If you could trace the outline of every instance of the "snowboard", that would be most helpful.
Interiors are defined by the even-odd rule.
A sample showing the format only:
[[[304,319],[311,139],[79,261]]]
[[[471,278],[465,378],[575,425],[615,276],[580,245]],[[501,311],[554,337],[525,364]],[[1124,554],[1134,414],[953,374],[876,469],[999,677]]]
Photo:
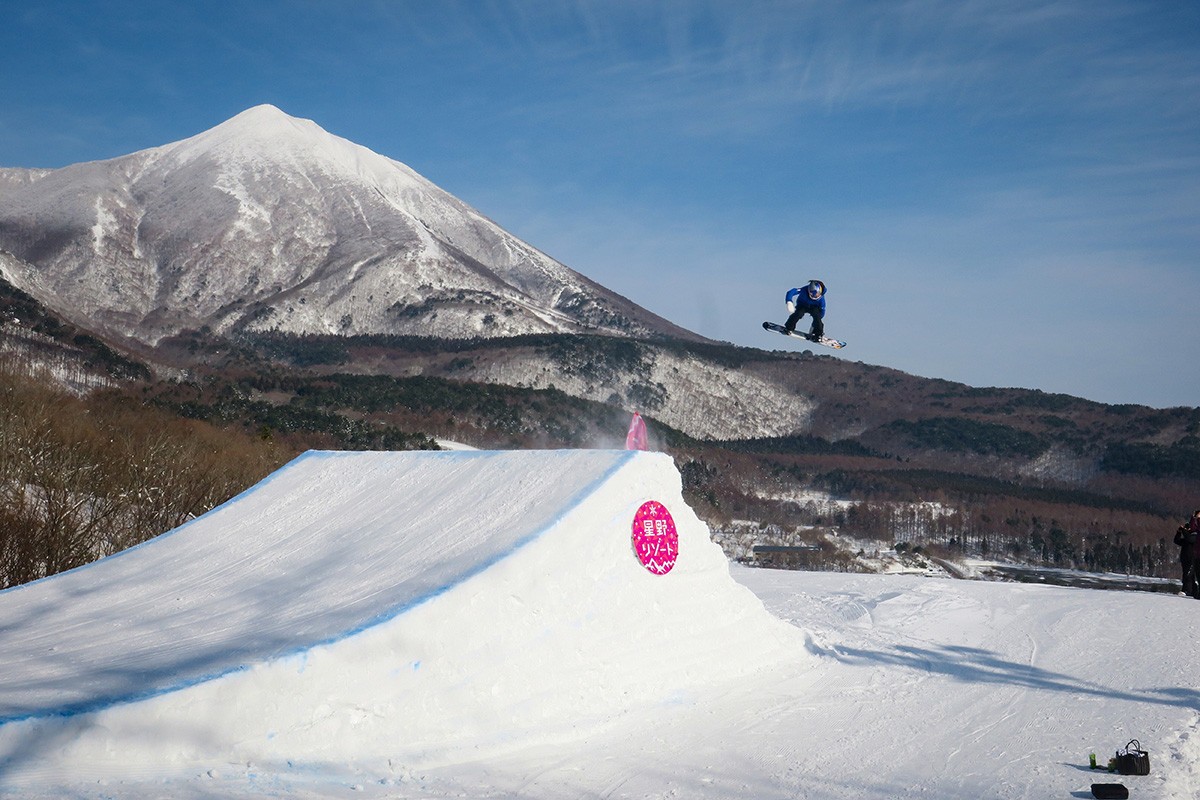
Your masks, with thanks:
[[[779,333],[837,349],[840,349],[846,346],[846,342],[830,338],[826,336],[816,337],[795,331],[789,333],[783,325],[771,322],[763,322],[762,325],[765,330],[774,331]]]

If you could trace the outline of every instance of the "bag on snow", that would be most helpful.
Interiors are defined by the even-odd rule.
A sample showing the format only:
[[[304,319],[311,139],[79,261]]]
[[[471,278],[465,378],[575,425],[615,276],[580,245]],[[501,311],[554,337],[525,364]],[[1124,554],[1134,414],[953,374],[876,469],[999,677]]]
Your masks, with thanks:
[[[1139,741],[1135,739],[1129,742],[1124,749],[1116,751],[1116,766],[1119,773],[1125,775],[1146,775],[1150,774],[1148,751],[1142,750]]]
[[[1093,783],[1091,786],[1092,795],[1099,800],[1126,800],[1129,796],[1128,790],[1123,784],[1115,783]]]

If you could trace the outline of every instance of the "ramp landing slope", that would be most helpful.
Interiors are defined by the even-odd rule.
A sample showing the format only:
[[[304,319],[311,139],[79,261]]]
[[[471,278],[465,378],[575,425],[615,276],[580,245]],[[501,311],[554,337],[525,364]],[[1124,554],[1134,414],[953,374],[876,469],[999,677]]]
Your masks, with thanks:
[[[313,452],[301,456],[240,496],[184,526],[123,553],[0,595],[0,783],[130,770],[167,774],[248,762],[275,766],[330,763],[444,764],[594,732],[626,715],[689,702],[798,653],[796,629],[771,617],[756,597],[731,579],[725,557],[681,496],[680,475],[667,455],[628,451]],[[677,531],[678,556],[668,571],[641,563],[646,534]]]

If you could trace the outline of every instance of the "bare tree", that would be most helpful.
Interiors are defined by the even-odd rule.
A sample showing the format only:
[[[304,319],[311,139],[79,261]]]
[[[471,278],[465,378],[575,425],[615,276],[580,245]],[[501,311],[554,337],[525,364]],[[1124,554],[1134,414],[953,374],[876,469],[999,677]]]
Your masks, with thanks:
[[[15,585],[79,566],[151,538],[205,512],[259,480],[291,455],[272,445],[237,431],[221,430],[205,423],[180,419],[133,401],[131,395],[108,391],[80,398],[45,382],[0,367],[0,587]]]

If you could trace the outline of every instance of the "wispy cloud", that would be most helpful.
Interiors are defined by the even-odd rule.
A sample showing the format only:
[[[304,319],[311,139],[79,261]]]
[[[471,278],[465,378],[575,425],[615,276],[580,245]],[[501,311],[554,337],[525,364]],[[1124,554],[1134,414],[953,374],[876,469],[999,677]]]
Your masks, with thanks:
[[[577,113],[594,118],[678,127],[679,133],[721,135],[740,130],[754,135],[846,111],[955,111],[977,122],[1075,110],[1081,113],[1134,108],[1186,117],[1196,111],[1197,48],[1180,45],[1179,52],[1129,51],[1128,38],[1156,24],[1152,11],[1134,12],[1129,4],[1104,0],[1084,2],[1029,0],[1000,4],[978,0],[910,0],[902,2],[743,0],[736,2],[635,2],[619,0],[491,0],[485,3],[440,3],[419,14],[409,9],[405,21],[428,38],[439,31],[450,46],[463,36],[492,64],[529,64],[529,72],[543,71],[547,78],[544,108],[531,98],[520,113],[560,114],[564,97],[578,97]]]

